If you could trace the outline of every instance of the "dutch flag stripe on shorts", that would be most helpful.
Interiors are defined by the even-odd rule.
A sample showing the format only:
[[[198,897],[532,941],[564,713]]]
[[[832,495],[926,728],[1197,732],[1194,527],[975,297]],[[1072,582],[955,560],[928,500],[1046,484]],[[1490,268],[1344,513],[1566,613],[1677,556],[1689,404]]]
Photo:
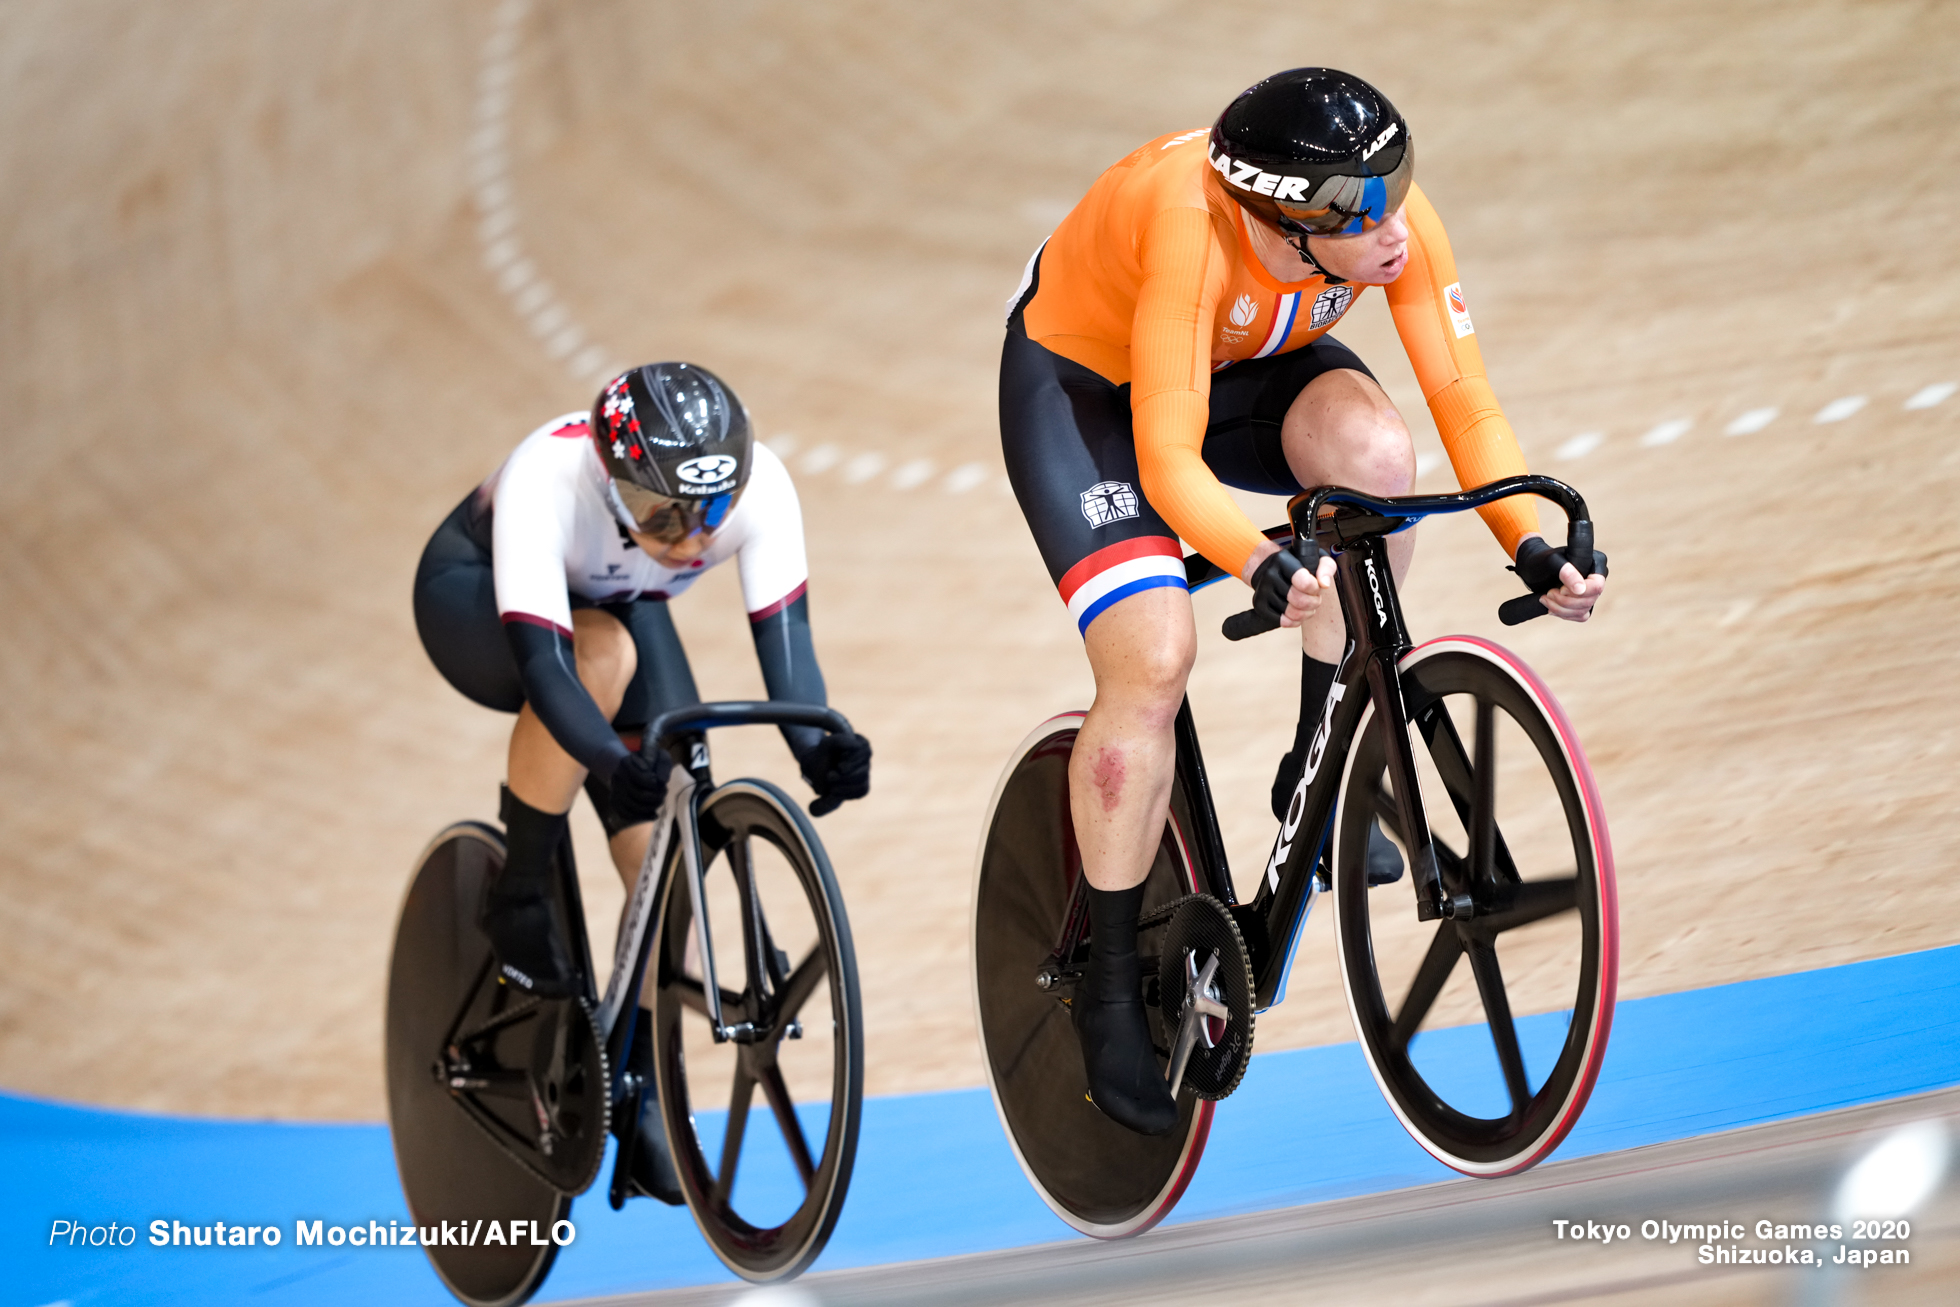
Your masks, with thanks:
[[[1150,536],[1119,542],[1090,554],[1064,574],[1057,587],[1080,631],[1085,634],[1092,621],[1112,604],[1143,590],[1167,586],[1186,587],[1186,577],[1181,547],[1173,536]]]

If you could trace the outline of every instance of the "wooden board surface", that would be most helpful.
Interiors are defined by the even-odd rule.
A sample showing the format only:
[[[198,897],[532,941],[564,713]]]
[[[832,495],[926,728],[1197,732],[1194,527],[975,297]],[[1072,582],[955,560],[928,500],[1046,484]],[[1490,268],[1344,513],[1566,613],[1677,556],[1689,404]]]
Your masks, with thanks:
[[[1448,223],[1491,375],[1535,466],[1574,481],[1593,502],[1615,579],[1597,623],[1500,632],[1492,611],[1514,584],[1475,522],[1427,527],[1407,605],[1417,632],[1497,634],[1547,676],[1585,736],[1611,817],[1624,903],[1623,995],[1670,991],[1952,943],[1960,684],[1948,647],[1960,609],[1960,402],[1903,408],[1924,385],[1960,380],[1960,82],[1951,71],[1960,11],[1914,3],[1589,6],[1423,3],[1327,10],[1245,4],[541,6],[127,6],[38,2],[0,18],[0,539],[0,1083],[14,1091],[177,1112],[336,1119],[381,1117],[380,1003],[394,910],[416,851],[449,820],[492,816],[509,723],[451,692],[418,647],[407,601],[418,550],[441,516],[538,420],[589,404],[598,365],[660,357],[698,358],[739,386],[766,436],[790,439],[811,538],[813,618],[833,698],[877,745],[875,794],[821,823],[848,893],[864,977],[872,1093],[979,1084],[967,973],[967,914],[977,825],[1000,760],[1035,720],[1087,700],[1087,668],[999,474],[993,404],[1001,306],[1034,246],[1102,168],[1153,135],[1205,125],[1244,84],[1299,62],[1351,67],[1384,87],[1422,138],[1422,182]],[[1191,692],[1236,863],[1264,863],[1267,781],[1290,730],[1296,654],[1279,635],[1231,647],[1212,633],[1241,599],[1222,585],[1197,599],[1204,639]],[[759,691],[733,577],[711,576],[676,609],[705,694]],[[1288,1003],[1260,1021],[1263,1048],[1348,1038],[1325,917],[1308,923]],[[1437,440],[1377,296],[1342,331],[1380,373],[1429,453]],[[579,832],[598,947],[619,901],[590,818]],[[720,772],[795,777],[780,744],[759,734],[721,746]],[[1780,410],[1754,434],[1721,434],[1740,413]],[[989,479],[954,495],[943,476],[973,462]],[[1834,424],[1811,416],[1846,395],[1869,403]],[[1693,424],[1672,444],[1640,439],[1669,419]],[[909,490],[893,474],[918,459],[933,473]],[[1556,452],[1593,431],[1604,440],[1581,458]]]

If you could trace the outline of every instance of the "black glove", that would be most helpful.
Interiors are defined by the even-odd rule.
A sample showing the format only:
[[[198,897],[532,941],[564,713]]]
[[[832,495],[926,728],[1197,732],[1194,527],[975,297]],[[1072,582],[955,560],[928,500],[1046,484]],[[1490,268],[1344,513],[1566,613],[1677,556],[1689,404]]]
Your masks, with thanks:
[[[629,754],[615,769],[609,783],[612,807],[617,815],[631,823],[649,821],[658,816],[665,801],[668,778],[675,764],[664,750],[657,750],[652,758],[637,752]]]
[[[803,776],[819,796],[810,804],[811,815],[819,817],[833,811],[845,801],[864,797],[869,789],[872,749],[867,739],[855,733],[835,733],[826,735],[800,759]]]
[[[1564,550],[1554,548],[1541,537],[1533,536],[1522,541],[1517,552],[1515,565],[1508,569],[1514,571],[1535,595],[1543,595],[1561,586],[1560,573],[1568,561]],[[1608,573],[1606,552],[1594,548],[1594,573],[1604,576]]]
[[[1293,576],[1305,565],[1290,549],[1282,548],[1259,565],[1251,580],[1253,592],[1252,610],[1277,623],[1283,618],[1286,612]]]

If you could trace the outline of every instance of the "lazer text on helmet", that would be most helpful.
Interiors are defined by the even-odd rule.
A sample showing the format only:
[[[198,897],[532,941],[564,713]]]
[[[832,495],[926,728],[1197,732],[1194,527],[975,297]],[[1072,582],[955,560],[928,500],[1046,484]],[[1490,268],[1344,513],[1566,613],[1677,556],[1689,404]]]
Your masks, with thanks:
[[[1310,179],[1302,177],[1291,177],[1268,173],[1251,164],[1242,163],[1219,151],[1214,146],[1207,146],[1210,165],[1227,181],[1242,190],[1248,190],[1280,200],[1305,200]]]

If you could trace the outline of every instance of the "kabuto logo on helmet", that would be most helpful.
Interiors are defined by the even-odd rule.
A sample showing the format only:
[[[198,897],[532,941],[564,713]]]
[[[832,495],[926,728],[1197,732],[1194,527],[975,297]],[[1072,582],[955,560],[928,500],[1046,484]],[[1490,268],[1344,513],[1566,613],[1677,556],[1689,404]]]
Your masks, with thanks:
[[[680,481],[690,486],[706,490],[732,478],[737,468],[737,460],[729,455],[711,455],[688,460],[676,466],[675,472]]]

